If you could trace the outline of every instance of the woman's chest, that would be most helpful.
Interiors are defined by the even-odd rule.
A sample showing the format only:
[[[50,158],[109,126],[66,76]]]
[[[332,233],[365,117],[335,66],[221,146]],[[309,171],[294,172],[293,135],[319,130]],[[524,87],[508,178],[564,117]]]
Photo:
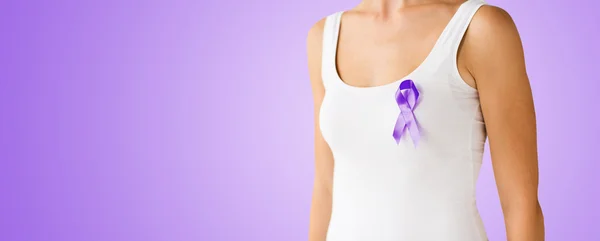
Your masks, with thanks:
[[[397,85],[388,85],[385,89],[358,91],[345,91],[348,89],[335,89],[327,91],[321,105],[319,120],[319,127],[323,136],[333,150],[346,150],[353,153],[360,150],[368,151],[396,149],[400,146],[414,148],[416,138],[420,145],[431,146],[444,146],[448,147],[468,134],[469,122],[473,119],[469,112],[459,108],[465,104],[459,102],[447,87],[436,81],[423,81],[416,84],[419,90],[419,96],[415,105],[407,106],[398,102],[397,93]]]

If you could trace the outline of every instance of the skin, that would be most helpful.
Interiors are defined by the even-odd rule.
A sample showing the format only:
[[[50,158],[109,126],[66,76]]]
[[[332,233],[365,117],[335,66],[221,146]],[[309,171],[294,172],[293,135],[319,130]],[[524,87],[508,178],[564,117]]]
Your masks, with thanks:
[[[538,161],[535,110],[528,76],[526,72],[522,43],[514,22],[506,11],[496,6],[487,5],[481,7],[472,20],[458,51],[457,64],[460,75],[468,85],[478,90],[489,142],[493,168],[503,213],[508,241],[544,241],[544,220],[538,197]],[[408,74],[422,62],[430,51],[439,35],[462,1],[418,0],[363,0],[360,4],[344,13],[338,48],[337,64],[340,76],[346,83],[356,86],[376,86],[392,82]],[[330,219],[334,160],[330,148],[324,140],[318,127],[319,111],[325,91],[323,87],[321,75],[321,62],[322,40],[325,17],[312,26],[307,37],[308,67],[314,102],[315,148],[315,171],[309,230],[309,241],[324,241]]]

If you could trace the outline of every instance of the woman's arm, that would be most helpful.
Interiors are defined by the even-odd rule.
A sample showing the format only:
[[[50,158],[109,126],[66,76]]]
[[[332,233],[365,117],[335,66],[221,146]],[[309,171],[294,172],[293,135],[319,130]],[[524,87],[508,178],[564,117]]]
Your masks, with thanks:
[[[543,216],[538,199],[538,170],[536,126],[535,114],[531,89],[526,71],[522,43],[516,27],[510,15],[504,9],[489,5],[481,7],[474,17],[464,39],[460,54],[464,57],[465,66],[475,81],[479,93],[481,105],[489,141],[493,168],[505,221],[508,241],[544,241],[544,225]]]
[[[309,236],[309,241],[325,241],[326,236],[331,214],[332,188],[333,164],[333,159],[331,151],[328,145],[323,138],[319,126],[319,112],[325,91],[322,83],[321,72],[321,60],[322,44],[324,23],[325,19],[323,18],[313,26],[309,31],[307,39],[307,51],[309,74],[314,101],[314,130],[315,172],[311,208],[310,213]]]

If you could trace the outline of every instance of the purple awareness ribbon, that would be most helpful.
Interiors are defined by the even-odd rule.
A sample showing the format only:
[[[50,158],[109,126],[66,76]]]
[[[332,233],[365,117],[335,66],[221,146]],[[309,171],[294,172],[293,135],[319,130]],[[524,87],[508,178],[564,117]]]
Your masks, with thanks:
[[[400,113],[397,119],[393,132],[393,136],[397,143],[398,144],[406,128],[409,131],[414,144],[416,146],[420,138],[420,132],[413,111],[417,102],[419,95],[419,93],[413,81],[409,79],[405,79],[407,80],[402,81],[397,91],[395,97],[397,103],[400,109]]]

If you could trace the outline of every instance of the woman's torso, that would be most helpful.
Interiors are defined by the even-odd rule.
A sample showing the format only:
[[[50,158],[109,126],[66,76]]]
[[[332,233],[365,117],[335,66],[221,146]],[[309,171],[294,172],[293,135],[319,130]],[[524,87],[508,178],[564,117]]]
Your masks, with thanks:
[[[485,130],[479,103],[478,93],[461,78],[456,62],[457,50],[468,24],[476,11],[483,4],[482,0],[469,0],[460,6],[435,42],[433,49],[424,41],[417,48],[429,46],[430,52],[418,67],[397,67],[411,72],[402,78],[372,87],[361,87],[344,82],[337,71],[336,58],[342,11],[334,13],[327,17],[324,32],[322,72],[323,82],[326,90],[320,111],[319,127],[334,156],[334,173],[332,213],[326,241],[483,241],[487,240],[475,203],[475,184],[481,163],[485,139]],[[411,108],[418,127],[405,129],[398,142],[392,134],[401,112],[395,95],[400,83],[411,78],[419,93],[416,105]],[[393,59],[397,52],[386,53],[381,51],[384,60],[381,69],[392,68],[390,63],[406,61],[401,59]],[[385,74],[372,74],[378,78],[386,78]]]

